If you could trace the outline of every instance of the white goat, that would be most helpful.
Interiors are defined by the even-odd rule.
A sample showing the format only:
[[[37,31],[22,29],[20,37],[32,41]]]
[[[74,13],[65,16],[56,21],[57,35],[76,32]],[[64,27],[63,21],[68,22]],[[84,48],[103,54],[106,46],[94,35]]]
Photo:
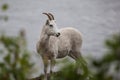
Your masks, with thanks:
[[[56,23],[54,19],[54,16],[50,13],[42,13],[48,16],[48,21],[47,19],[46,23],[43,27],[41,33],[39,42],[37,44],[37,51],[40,55],[41,54],[44,64],[44,72],[47,79],[47,74],[48,60],[52,61],[51,62],[50,68],[50,72],[52,72],[52,66],[54,66],[54,60],[57,58],[62,58],[68,55],[69,56],[73,58],[75,60],[76,60],[81,56],[80,49],[82,44],[82,40],[81,33],[77,30],[73,28],[64,28],[58,31],[60,32],[57,32],[57,27]]]

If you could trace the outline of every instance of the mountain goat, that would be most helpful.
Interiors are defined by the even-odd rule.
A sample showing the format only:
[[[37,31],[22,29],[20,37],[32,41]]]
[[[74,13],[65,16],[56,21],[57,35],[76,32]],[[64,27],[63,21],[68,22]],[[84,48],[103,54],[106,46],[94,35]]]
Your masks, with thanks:
[[[47,70],[48,64],[48,60],[50,60],[50,72],[52,72],[52,68],[54,65],[54,60],[57,58],[62,58],[66,56],[69,56],[75,60],[77,60],[81,55],[80,48],[81,50],[82,40],[81,33],[77,30],[73,28],[67,27],[69,28],[63,28],[59,30],[59,31],[58,33],[57,28],[56,21],[54,20],[54,16],[50,13],[42,13],[46,15],[47,15],[48,19],[43,27],[41,32],[40,39],[37,44],[37,51],[42,57],[44,65],[44,71],[46,78],[47,76]]]

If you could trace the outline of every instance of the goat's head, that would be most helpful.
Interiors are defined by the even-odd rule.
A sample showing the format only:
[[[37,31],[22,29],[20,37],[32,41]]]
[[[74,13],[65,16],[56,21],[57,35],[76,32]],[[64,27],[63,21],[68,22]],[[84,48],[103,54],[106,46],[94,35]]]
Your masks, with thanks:
[[[57,30],[56,20],[55,22],[54,17],[51,13],[42,13],[46,15],[47,15],[48,19],[46,21],[44,28],[45,34],[47,34],[49,36],[54,36],[58,37],[60,34]]]

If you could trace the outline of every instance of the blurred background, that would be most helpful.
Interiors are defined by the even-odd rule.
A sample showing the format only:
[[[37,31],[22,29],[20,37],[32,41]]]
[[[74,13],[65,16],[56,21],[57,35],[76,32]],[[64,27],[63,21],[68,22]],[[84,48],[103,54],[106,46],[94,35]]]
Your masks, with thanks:
[[[83,40],[82,53],[83,57],[88,57],[101,58],[104,56],[106,49],[104,45],[104,41],[108,38],[110,37],[110,35],[120,32],[120,0],[0,0],[0,8],[4,8],[2,9],[0,9],[0,34],[4,33],[3,32],[7,34],[5,35],[10,35],[16,36],[22,28],[23,29],[26,31],[26,39],[28,43],[28,50],[29,50],[34,53],[31,53],[32,57],[31,56],[31,61],[35,62],[36,64],[35,68],[38,70],[34,73],[36,73],[34,76],[38,76],[36,74],[38,74],[38,75],[43,72],[38,69],[40,68],[42,63],[40,57],[36,52],[36,44],[39,39],[41,29],[45,22],[47,18],[41,13],[46,12],[50,12],[53,14],[54,14],[57,24],[59,28],[70,27],[72,27],[78,29],[82,34]],[[2,6],[5,4],[6,4],[4,7]],[[9,8],[6,10],[4,9]]]

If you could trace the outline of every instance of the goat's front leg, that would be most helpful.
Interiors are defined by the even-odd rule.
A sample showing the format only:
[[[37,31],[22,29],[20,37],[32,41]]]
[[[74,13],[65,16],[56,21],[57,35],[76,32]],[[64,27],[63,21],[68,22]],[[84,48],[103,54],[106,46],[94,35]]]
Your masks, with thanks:
[[[55,59],[53,57],[50,61],[50,73],[52,74],[53,73],[52,69],[54,68],[55,64]]]
[[[43,58],[44,70],[45,80],[49,80],[46,78],[48,78],[47,73],[48,63],[49,65],[48,61],[48,57],[45,55],[43,55],[42,58]]]

